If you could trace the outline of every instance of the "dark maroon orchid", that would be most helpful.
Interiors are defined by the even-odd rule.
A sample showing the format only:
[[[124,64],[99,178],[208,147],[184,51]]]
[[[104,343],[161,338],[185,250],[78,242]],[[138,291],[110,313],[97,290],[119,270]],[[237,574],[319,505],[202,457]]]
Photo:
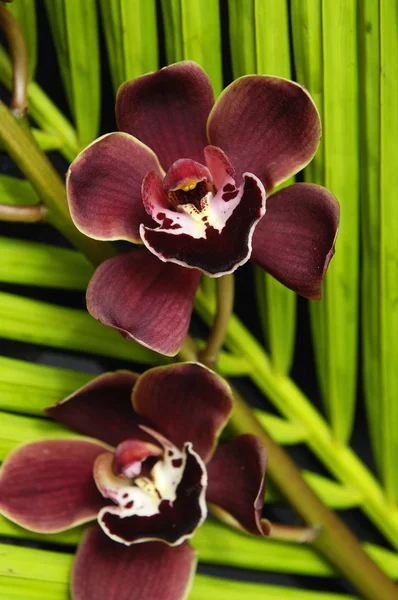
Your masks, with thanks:
[[[269,531],[268,523],[261,516],[266,459],[265,450],[257,438],[251,435],[242,435],[216,448],[217,439],[229,416],[232,405],[230,389],[222,379],[196,362],[151,369],[141,376],[123,371],[100,376],[65,400],[47,409],[47,413],[58,421],[97,440],[86,438],[54,439],[25,444],[15,449],[4,462],[0,474],[0,510],[5,516],[28,529],[47,533],[60,531],[97,519],[98,524],[88,528],[79,547],[72,575],[72,593],[74,600],[116,600],[120,598],[178,600],[186,598],[196,563],[195,553],[187,541],[206,518],[206,499],[221,517],[256,535],[266,535]]]
[[[251,258],[289,288],[310,299],[319,299],[323,277],[333,253],[339,218],[338,204],[331,193],[318,185],[294,184],[267,198],[267,214],[265,218],[265,197],[280,183],[304,167],[313,157],[319,143],[321,130],[318,112],[308,92],[301,86],[286,79],[260,75],[242,77],[227,87],[215,104],[209,78],[196,63],[185,61],[125,83],[118,92],[116,114],[120,132],[103,136],[86,148],[71,165],[68,175],[68,197],[72,217],[77,227],[87,235],[99,240],[126,240],[144,244],[149,252],[143,249],[110,259],[98,268],[90,284],[87,295],[88,310],[97,319],[145,345],[171,356],[180,349],[187,333],[194,298],[201,273],[216,277],[230,273]]]

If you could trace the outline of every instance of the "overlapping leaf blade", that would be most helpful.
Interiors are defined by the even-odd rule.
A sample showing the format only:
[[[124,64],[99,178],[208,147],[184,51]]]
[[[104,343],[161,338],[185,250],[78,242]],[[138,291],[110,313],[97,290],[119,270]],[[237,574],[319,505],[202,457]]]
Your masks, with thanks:
[[[221,31],[219,3],[212,0],[161,0],[162,14],[165,33],[166,55],[169,64],[182,60],[193,60],[200,64],[210,77],[216,97],[220,93],[223,87],[221,43]]]
[[[100,0],[102,23],[106,41],[108,57],[114,91],[116,93],[120,85],[125,81],[154,70],[158,69],[158,42],[156,4],[155,0],[147,0],[143,2],[139,0]]]
[[[358,258],[359,180],[358,163],[359,155],[358,132],[358,78],[356,29],[357,25],[357,3],[353,0],[330,3],[326,0],[322,2],[293,1],[292,21],[297,77],[314,94],[315,100],[323,92],[321,108],[324,134],[323,149],[312,169],[307,170],[307,179],[324,185],[335,194],[341,204],[341,226],[338,239],[336,255],[332,261],[327,274],[322,303],[311,305],[315,351],[323,397],[336,441],[346,442],[351,435],[356,402],[358,314]]]
[[[278,2],[253,0],[246,2],[239,0],[229,0],[230,35],[233,72],[235,78],[252,73],[269,74],[287,78],[291,78],[288,2],[284,0]],[[255,268],[256,295],[263,332],[269,348],[273,368],[284,375],[289,372],[293,358],[296,317],[296,295],[259,268]],[[291,179],[286,184],[292,183]]]
[[[46,0],[46,7],[51,27],[61,73],[70,109],[75,119],[79,142],[82,147],[91,142],[98,134],[100,111],[100,68],[97,11],[97,5],[95,0],[86,0],[82,2],[78,0],[60,0],[56,2]]]

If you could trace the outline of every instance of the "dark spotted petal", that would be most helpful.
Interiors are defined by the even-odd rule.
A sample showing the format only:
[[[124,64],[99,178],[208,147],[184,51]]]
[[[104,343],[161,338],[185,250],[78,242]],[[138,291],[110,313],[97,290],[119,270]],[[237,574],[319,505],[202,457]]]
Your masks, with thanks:
[[[67,181],[68,200],[72,218],[77,228],[90,237],[101,240],[128,240],[134,242],[140,241],[139,226],[143,222],[148,224],[152,222],[145,211],[141,197],[141,184],[146,173],[151,170],[161,174],[162,170],[154,153],[138,140],[124,133],[112,133],[98,139],[81,152],[71,165],[68,172]]]
[[[134,502],[132,506],[106,506],[99,512],[98,522],[107,535],[116,541],[129,545],[139,542],[152,541],[163,541],[170,545],[178,545],[192,536],[196,528],[202,524],[207,514],[205,495],[207,480],[206,469],[200,458],[192,449],[191,444],[186,444],[184,451],[186,455],[185,469],[177,489],[175,501],[163,500],[157,508],[158,512],[149,516],[142,516],[134,514],[137,508]]]
[[[145,249],[141,249],[105,261],[96,271],[87,289],[87,306],[90,313],[101,322],[118,330],[127,338],[131,338],[146,346],[166,355],[175,355],[181,347],[188,331],[194,298],[200,277],[199,270],[184,270],[174,264],[165,264]]]
[[[190,61],[182,61],[153,73],[147,74],[122,84],[117,97],[116,114],[119,129],[136,137],[154,150],[159,158],[165,171],[179,158],[191,158],[203,163],[203,148],[207,145],[206,122],[214,101],[210,80],[200,66]]]
[[[139,375],[126,371],[119,371],[114,373],[108,373],[98,377],[67,398],[46,409],[47,414],[51,417],[67,426],[88,436],[96,438],[114,446],[126,439],[133,437],[148,440],[148,436],[140,429],[139,425],[149,425],[148,421],[135,413],[132,409],[131,402],[132,390]]]
[[[92,441],[67,439],[60,440],[48,440],[31,443],[18,447],[7,457],[0,471],[0,512],[11,520],[28,529],[46,533],[61,531],[96,518],[98,512],[104,504],[104,500],[97,489],[93,477],[93,467],[95,459],[106,450],[107,446]]]
[[[260,518],[263,505],[263,485],[266,466],[266,451],[259,439],[252,435],[246,434],[238,437],[218,447],[208,467],[208,482],[207,501],[216,515],[228,523],[239,527],[253,534],[264,535],[269,533],[268,523]]]
[[[187,598],[196,567],[196,552],[186,543],[174,548],[159,542],[140,544],[130,547],[114,542],[105,535],[98,526],[92,526],[86,532],[78,550],[73,569],[71,586],[73,600],[156,600],[183,600]]]
[[[321,285],[329,263],[334,253],[334,246],[339,224],[339,206],[334,196],[323,187],[311,184],[299,183],[283,189],[270,197],[267,201],[267,214],[257,225],[253,238],[252,261],[259,265],[290,289],[311,300],[319,300],[321,296]]]
[[[222,148],[240,176],[246,171],[256,174],[263,182],[267,193],[278,184],[304,167],[313,157],[319,144],[321,132],[320,121],[316,107],[309,93],[299,84],[281,78],[262,75],[249,75],[238,79],[225,89],[215,104],[208,121],[208,135],[211,143]]]
[[[223,379],[205,367],[195,363],[184,363],[163,367],[156,367],[147,371],[139,378],[133,394],[133,404],[135,411],[152,422],[154,427],[160,431],[180,449],[187,440],[192,443],[194,449],[206,463],[213,451],[219,435],[229,417],[232,407],[232,400],[230,388]]]
[[[215,277],[231,273],[248,260],[251,254],[253,230],[265,211],[265,192],[262,184],[253,174],[245,173],[242,185],[238,188],[228,183],[209,200],[200,212],[191,204],[180,206],[181,212],[174,212],[173,220],[168,223],[164,222],[160,228],[154,229],[142,225],[140,231],[143,242],[151,252],[164,261],[169,261],[185,267],[197,268],[210,276]]]

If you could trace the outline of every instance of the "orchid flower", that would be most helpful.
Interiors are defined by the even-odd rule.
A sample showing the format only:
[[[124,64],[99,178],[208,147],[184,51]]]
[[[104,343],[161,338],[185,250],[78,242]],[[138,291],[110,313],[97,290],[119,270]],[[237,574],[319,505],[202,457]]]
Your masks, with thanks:
[[[103,136],[82,151],[69,168],[67,180],[69,205],[73,221],[80,231],[97,240],[122,240],[144,244],[144,248],[105,261],[96,271],[87,291],[88,311],[101,322],[117,329],[124,335],[166,355],[174,355],[181,347],[187,333],[194,299],[201,273],[215,278],[230,273],[250,259],[291,289],[310,299],[320,299],[322,281],[332,255],[339,222],[339,207],[333,195],[321,186],[301,183],[288,186],[267,198],[267,215],[265,211],[266,198],[276,186],[303,168],[314,156],[320,140],[321,130],[318,112],[308,92],[298,84],[282,78],[260,75],[243,76],[227,87],[215,103],[209,78],[198,64],[184,61],[124,83],[119,90],[116,103],[117,122],[120,131]]]
[[[241,435],[216,448],[217,439],[229,416],[232,405],[231,392],[227,383],[210,370],[194,362],[150,369],[140,377],[126,370],[100,376],[69,397],[45,410],[51,417],[89,437],[42,440],[17,447],[4,462],[0,472],[0,513],[27,529],[45,533],[58,532],[96,519],[97,523],[88,528],[80,544],[73,569],[71,585],[73,600],[116,600],[120,598],[178,600],[186,598],[196,566],[195,552],[187,541],[207,517],[206,500],[218,516],[255,535],[268,535],[269,523],[261,517],[266,456],[263,446],[254,435]]]

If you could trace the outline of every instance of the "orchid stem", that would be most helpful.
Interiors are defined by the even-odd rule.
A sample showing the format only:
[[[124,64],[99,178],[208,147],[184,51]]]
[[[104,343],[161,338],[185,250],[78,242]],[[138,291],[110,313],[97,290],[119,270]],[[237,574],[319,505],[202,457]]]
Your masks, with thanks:
[[[315,537],[312,544],[353,583],[367,600],[379,600],[383,599],[398,600],[398,589],[394,584],[370,558],[363,549],[359,541],[339,517],[325,506],[304,480],[295,464],[284,450],[276,444],[255,418],[251,409],[234,389],[234,408],[230,422],[231,427],[236,435],[251,433],[257,436],[263,443],[267,451],[268,457],[267,472],[289,503],[310,527],[318,528],[319,533]]]
[[[35,223],[44,221],[47,214],[47,209],[43,204],[29,205],[14,205],[0,204],[0,221],[10,222],[14,222]]]
[[[298,543],[302,544],[307,543],[313,543],[320,531],[320,527],[314,526],[291,526],[268,521],[270,528],[269,538],[280,541]]]
[[[9,10],[0,2],[0,27],[4,32],[7,39],[13,67],[12,95],[11,100],[11,109],[13,113],[17,118],[21,118],[25,116],[27,112],[27,97],[28,75],[28,61],[25,41],[17,20]]]
[[[230,317],[232,313],[234,300],[234,274],[229,274],[221,277],[216,280],[216,312],[211,332],[206,346],[198,355],[199,360],[205,365],[211,368],[215,366],[217,361],[219,352],[222,347],[228,327]]]

